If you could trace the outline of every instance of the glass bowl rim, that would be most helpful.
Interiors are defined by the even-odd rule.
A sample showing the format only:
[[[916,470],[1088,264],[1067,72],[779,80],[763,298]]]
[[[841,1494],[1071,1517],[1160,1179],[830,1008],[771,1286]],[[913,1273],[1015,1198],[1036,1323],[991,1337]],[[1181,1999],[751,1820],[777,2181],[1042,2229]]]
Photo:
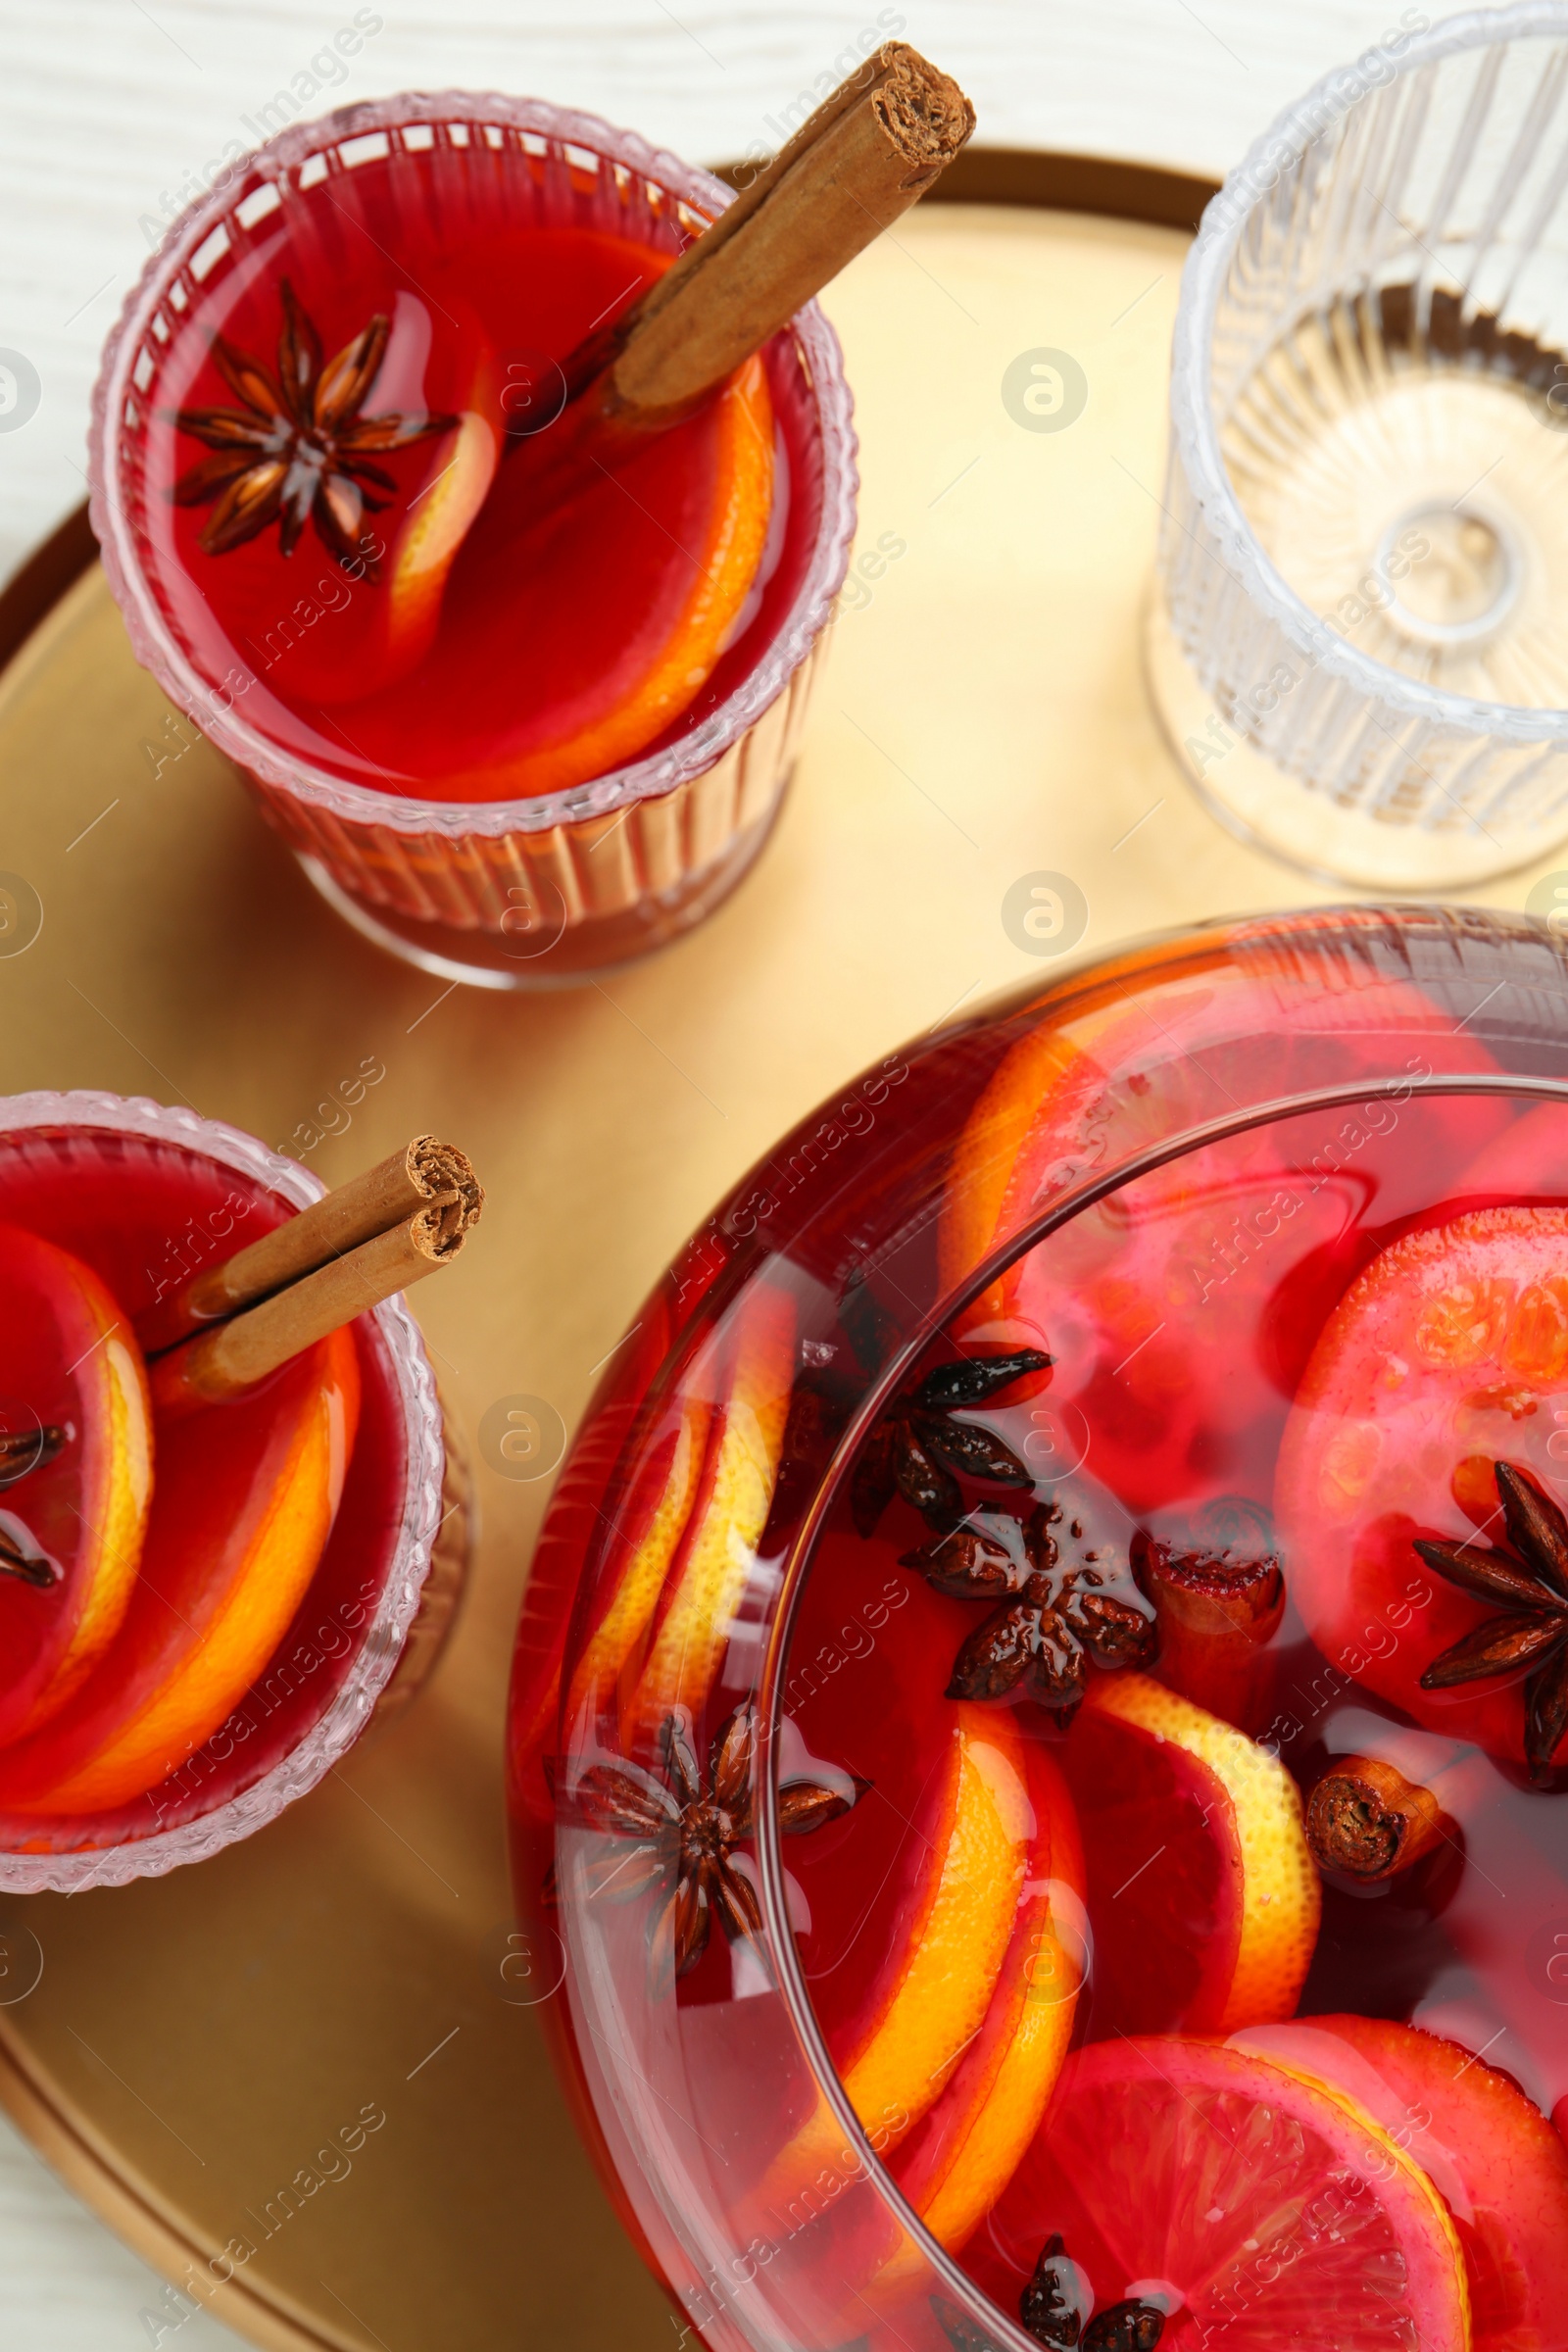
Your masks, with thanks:
[[[122,1885],[202,1860],[264,1827],[319,1782],[355,1744],[393,1672],[418,1608],[439,1526],[445,1458],[442,1410],[421,1336],[400,1294],[372,1310],[400,1401],[407,1461],[401,1519],[385,1580],[351,1665],[324,1711],[289,1751],[246,1789],[176,1827],[104,1848],[74,1848],[52,1853],[0,1850],[0,1892],[74,1892],[90,1886]],[[68,1129],[138,1137],[179,1148],[250,1179],[304,1209],[327,1190],[315,1173],[233,1126],[148,1100],[99,1091],[37,1091],[0,1097],[0,1141],[32,1130]]]
[[[1184,1129],[1110,1168],[1087,1177],[991,1250],[975,1269],[938,1298],[867,1389],[816,1482],[782,1567],[755,1701],[760,1736],[760,1801],[754,1806],[754,1834],[762,1915],[778,1992],[806,2065],[860,2165],[860,2172],[928,2267],[970,2316],[1004,2332],[994,2352],[1039,2352],[1012,2315],[995,2303],[929,2231],[881,2160],[848,2098],[815,2018],[790,1921],[778,1805],[784,1687],[793,1631],[818,1533],[875,1420],[935,1334],[1033,1248],[1103,1199],[1187,1153],[1305,1112],[1341,1108],[1381,1099],[1519,1095],[1568,1106],[1568,1080],[1498,1070],[1392,1078],[1314,1089],[1241,1108]]]
[[[1507,8],[1467,10],[1411,36],[1396,60],[1383,41],[1372,42],[1356,61],[1331,69],[1258,135],[1207,205],[1185,264],[1173,338],[1170,393],[1171,447],[1205,524],[1238,573],[1247,596],[1297,651],[1321,669],[1413,720],[1519,743],[1568,746],[1568,710],[1502,704],[1430,687],[1349,645],[1310,609],[1265,553],[1246,518],[1219,445],[1212,401],[1213,326],[1227,271],[1251,217],[1269,199],[1283,172],[1336,127],[1361,98],[1463,51],[1536,37],[1568,36],[1568,7],[1560,0],[1517,0]],[[1349,100],[1337,87],[1368,58],[1380,58],[1393,70]]]
[[[296,174],[310,159],[367,135],[422,123],[490,124],[578,147],[652,181],[679,203],[710,220],[734,201],[734,193],[712,174],[592,114],[495,92],[409,92],[356,103],[287,127],[245,157],[178,216],[131,287],[105,344],[92,398],[88,444],[89,514],[112,593],[123,616],[135,658],[221,753],[264,784],[338,820],[403,835],[493,838],[593,820],[687,785],[718,762],[777,699],[825,627],[845,575],[856,525],[858,479],[852,401],[836,331],[813,300],[786,327],[800,346],[822,443],[822,507],[801,588],[765,649],[714,712],[666,749],[575,786],[514,800],[453,803],[378,791],[281,751],[267,734],[240,717],[233,698],[226,711],[173,635],[150,589],[121,494],[120,422],[133,371],[169,286],[182,275],[211,235],[263,187]]]

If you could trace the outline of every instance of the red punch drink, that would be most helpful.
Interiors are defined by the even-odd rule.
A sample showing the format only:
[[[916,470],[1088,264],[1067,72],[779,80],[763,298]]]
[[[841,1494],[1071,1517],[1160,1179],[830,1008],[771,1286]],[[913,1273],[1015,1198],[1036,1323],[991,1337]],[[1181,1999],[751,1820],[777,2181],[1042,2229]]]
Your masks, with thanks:
[[[0,1409],[0,1883],[20,1891],[112,1884],[200,1858],[269,1821],[346,1753],[384,1689],[416,1615],[444,1510],[441,1408],[416,1328],[397,1298],[305,1349],[248,1396],[177,1416],[166,1409],[139,1341],[158,1302],[310,1202],[319,1190],[304,1171],[237,1132],[160,1105],[100,1095],[32,1095],[0,1102],[0,1291],[9,1360]]]
[[[544,2012],[623,2213],[704,2341],[728,2346],[1074,2347],[1563,2345],[1568,2226],[1568,1074],[1560,948],[1524,919],[1361,909],[1213,928],[1086,970],[889,1059],[784,1143],[699,1233],[649,1304],[563,1471],[525,1604],[514,1689],[512,1766],[519,1906],[558,1993]]]
[[[816,645],[843,575],[854,518],[854,437],[835,337],[811,304],[677,424],[552,509],[546,491],[568,387],[562,364],[653,285],[726,199],[720,184],[595,120],[523,99],[411,97],[363,106],[282,134],[180,220],[147,270],[106,353],[97,403],[94,519],[138,658],[244,775],[321,891],[365,932],[428,968],[501,988],[556,983],[659,945],[716,905],[761,847],[795,755]]]

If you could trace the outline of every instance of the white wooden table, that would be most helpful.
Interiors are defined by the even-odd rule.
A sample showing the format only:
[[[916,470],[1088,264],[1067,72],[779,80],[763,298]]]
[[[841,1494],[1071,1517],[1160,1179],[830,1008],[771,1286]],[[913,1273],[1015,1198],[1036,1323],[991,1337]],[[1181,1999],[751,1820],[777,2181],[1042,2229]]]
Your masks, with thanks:
[[[87,408],[101,343],[157,232],[232,140],[256,144],[245,119],[292,89],[304,114],[405,87],[501,89],[566,98],[692,157],[721,161],[768,137],[763,120],[816,80],[867,25],[902,32],[960,78],[976,103],[982,141],[1142,158],[1220,173],[1272,115],[1326,68],[1364,49],[1396,24],[1394,0],[908,0],[883,11],[860,0],[445,0],[364,8],[339,0],[0,0],[0,355],[20,352],[38,377],[37,405],[24,423],[4,430],[10,386],[0,372],[0,580],[83,497]],[[184,2352],[214,2352],[238,2340],[202,2314],[184,2320],[153,2276],[70,2197],[0,2119],[0,2343],[7,2352],[118,2352],[164,2343]],[[331,35],[355,21],[373,29],[352,62],[333,59]]]

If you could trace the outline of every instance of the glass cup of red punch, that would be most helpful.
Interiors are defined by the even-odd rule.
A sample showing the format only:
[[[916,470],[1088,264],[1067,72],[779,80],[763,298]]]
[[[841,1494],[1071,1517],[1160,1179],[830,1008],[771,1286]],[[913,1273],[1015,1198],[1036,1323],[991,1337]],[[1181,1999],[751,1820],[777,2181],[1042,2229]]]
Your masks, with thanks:
[[[466,1567],[466,1474],[448,1438],[431,1369],[401,1292],[460,1255],[483,1197],[465,1155],[427,1136],[335,1192],[241,1132],[144,1101],[68,1093],[0,1102],[0,1309],[8,1355],[0,1438],[0,1885],[21,1891],[115,1884],[202,1858],[271,1820],[338,1761],[371,1719],[399,1705],[433,1659]]]
[[[892,43],[867,62],[741,196],[628,132],[537,100],[448,93],[363,104],[280,134],[175,223],[110,337],[95,397],[91,516],[136,656],[236,768],[322,895],[366,935],[431,971],[496,988],[561,985],[658,947],[701,919],[737,884],[767,837],[794,760],[855,525],[856,447],[838,342],[809,297],[934,180],[973,127],[962,93],[910,49]]]

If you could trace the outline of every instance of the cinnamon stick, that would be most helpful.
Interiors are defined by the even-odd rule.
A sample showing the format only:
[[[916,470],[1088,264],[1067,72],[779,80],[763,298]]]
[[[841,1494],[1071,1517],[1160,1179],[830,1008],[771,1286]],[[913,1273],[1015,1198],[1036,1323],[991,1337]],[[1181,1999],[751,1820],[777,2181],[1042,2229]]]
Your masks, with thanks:
[[[906,44],[892,41],[876,52],[820,106],[757,178],[627,311],[581,342],[564,361],[565,408],[549,430],[528,436],[529,464],[501,477],[525,473],[528,489],[518,511],[533,520],[557,507],[601,466],[610,470],[644,440],[686,416],[927,189],[968,140],[975,112],[958,85]],[[510,509],[515,493],[500,490]]]
[[[419,1211],[437,1209],[435,1263],[455,1251],[482,1209],[483,1193],[467,1155],[431,1135],[421,1135],[391,1156],[341,1186],[220,1264],[202,1272],[136,1321],[137,1337],[146,1354],[155,1355],[197,1330],[277,1293],[377,1236],[407,1225]],[[434,1270],[419,1251],[422,1270]]]
[[[437,1202],[312,1271],[293,1284],[156,1358],[148,1367],[153,1400],[160,1412],[178,1415],[232,1398],[257,1386],[298,1353],[386,1298],[452,1262],[464,1246],[466,1229],[448,1230],[449,1205]]]
[[[1434,1790],[1408,1780],[1395,1765],[1374,1757],[1358,1755],[1336,1759],[1313,1788],[1306,1809],[1306,1839],[1318,1865],[1369,1883],[1387,1879],[1416,1862],[1443,1838],[1443,1809]]]
[[[605,379],[603,409],[624,424],[655,425],[688,410],[760,347],[927,189],[967,141],[976,122],[973,108],[957,84],[906,43],[888,42],[821,105],[760,175],[617,323],[616,354]]]

